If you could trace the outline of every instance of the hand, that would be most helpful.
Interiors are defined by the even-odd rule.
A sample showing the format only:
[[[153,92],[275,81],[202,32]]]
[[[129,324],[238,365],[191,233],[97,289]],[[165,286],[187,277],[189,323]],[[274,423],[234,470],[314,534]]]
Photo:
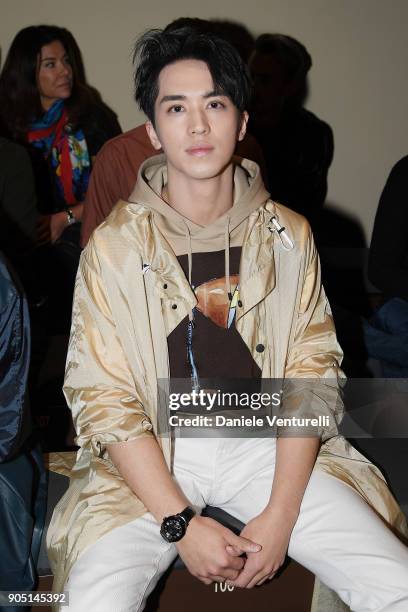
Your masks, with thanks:
[[[51,241],[53,244],[59,239],[64,230],[68,224],[68,218],[66,212],[62,211],[51,215],[50,227]]]
[[[40,246],[50,242],[51,238],[50,228],[51,220],[51,215],[41,215],[38,217],[37,230],[37,246]]]
[[[208,517],[195,516],[190,522],[185,535],[176,545],[179,553],[190,573],[207,585],[215,581],[223,582],[227,579],[233,580],[238,577],[239,571],[243,568],[245,560],[239,556],[243,553],[256,555],[262,547],[242,536],[236,536],[233,532],[216,521]],[[231,552],[227,551],[227,546],[231,546]]]
[[[250,521],[241,532],[241,536],[260,543],[262,547],[262,551],[255,553],[247,552],[247,559],[243,568],[236,579],[228,580],[228,584],[243,588],[251,588],[273,578],[284,562],[289,544],[290,537],[298,514],[285,512],[282,508],[267,507],[262,513]],[[231,549],[227,546],[227,551],[233,553]]]

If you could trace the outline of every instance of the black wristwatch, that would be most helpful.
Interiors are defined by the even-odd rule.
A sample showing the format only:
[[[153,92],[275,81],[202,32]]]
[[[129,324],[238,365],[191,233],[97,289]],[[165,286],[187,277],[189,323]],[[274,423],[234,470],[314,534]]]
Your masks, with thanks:
[[[180,541],[185,534],[189,523],[196,513],[191,507],[186,507],[183,511],[175,515],[172,515],[164,518],[160,529],[160,533],[165,540],[170,543]]]

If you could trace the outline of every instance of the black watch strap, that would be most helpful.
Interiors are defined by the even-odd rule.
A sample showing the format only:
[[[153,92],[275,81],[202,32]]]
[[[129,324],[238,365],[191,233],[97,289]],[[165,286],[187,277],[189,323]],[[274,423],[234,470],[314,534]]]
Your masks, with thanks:
[[[177,514],[180,516],[186,521],[186,525],[188,525],[190,521],[195,515],[196,513],[193,508],[192,508],[188,506],[181,512]]]

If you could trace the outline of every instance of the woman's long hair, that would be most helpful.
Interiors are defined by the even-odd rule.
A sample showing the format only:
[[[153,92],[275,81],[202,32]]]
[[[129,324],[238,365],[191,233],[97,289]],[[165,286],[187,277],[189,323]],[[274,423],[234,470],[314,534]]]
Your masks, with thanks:
[[[60,42],[64,47],[71,65],[73,76],[71,96],[66,100],[66,106],[70,122],[75,126],[91,103],[96,102],[94,94],[85,81],[85,75],[80,51],[74,38],[68,30],[56,26],[40,25],[26,27],[16,35],[9,49],[0,77],[0,122],[5,135],[14,140],[24,142],[31,123],[44,114],[37,83],[38,69],[38,62],[42,47],[56,41]]]

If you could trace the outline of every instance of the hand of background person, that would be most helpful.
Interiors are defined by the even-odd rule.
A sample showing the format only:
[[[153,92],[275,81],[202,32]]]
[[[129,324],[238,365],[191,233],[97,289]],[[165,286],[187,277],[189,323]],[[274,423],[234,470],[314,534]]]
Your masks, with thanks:
[[[64,211],[51,215],[50,227],[51,241],[53,244],[59,239],[64,230],[68,224],[68,220],[67,213]]]
[[[259,515],[247,523],[242,531],[241,536],[260,543],[263,549],[256,553],[247,552],[247,558],[245,564],[236,579],[229,579],[228,583],[235,586],[248,589],[261,584],[268,579],[272,579],[283,564],[286,556],[290,538],[297,516],[290,514],[286,510],[274,507],[268,507]],[[233,550],[228,546],[227,551],[233,554]]]
[[[45,244],[50,242],[51,238],[51,232],[50,228],[52,215],[39,215],[38,219],[37,228],[37,246],[41,246]]]
[[[190,573],[207,585],[215,581],[223,582],[227,579],[233,580],[237,578],[240,570],[244,567],[245,559],[239,556],[244,553],[256,556],[261,547],[246,537],[236,536],[233,532],[216,521],[208,517],[195,516],[190,522],[185,535],[176,545],[179,553]],[[226,551],[228,546],[232,547],[230,552]]]

